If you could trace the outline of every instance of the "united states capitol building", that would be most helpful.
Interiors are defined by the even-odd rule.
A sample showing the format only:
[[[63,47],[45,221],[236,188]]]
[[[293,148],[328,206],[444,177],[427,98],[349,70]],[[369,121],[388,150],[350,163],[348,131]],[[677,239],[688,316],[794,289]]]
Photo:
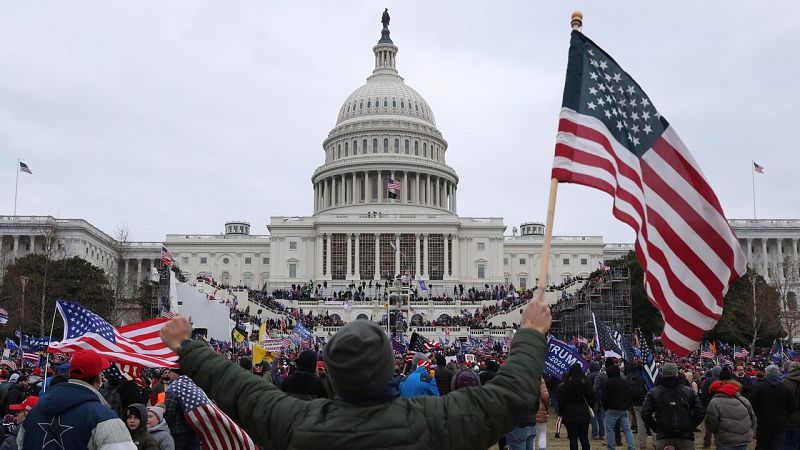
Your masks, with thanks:
[[[511,232],[501,217],[459,217],[459,175],[447,162],[449,147],[444,135],[437,127],[432,106],[399,75],[398,50],[385,27],[377,44],[372,47],[372,75],[347,97],[336,113],[335,126],[322,141],[321,164],[311,176],[310,193],[314,214],[306,217],[269,217],[266,234],[253,233],[249,223],[233,220],[224,224],[224,234],[212,229],[207,235],[169,234],[161,241],[125,243],[124,247],[111,236],[82,219],[64,219],[45,216],[0,216],[0,265],[30,253],[43,252],[48,244],[47,234],[58,230],[51,248],[58,257],[79,256],[104,269],[115,268],[140,281],[159,263],[162,244],[173,254],[175,263],[189,280],[205,274],[224,284],[271,290],[311,281],[325,284],[330,292],[365,282],[406,277],[423,281],[433,295],[452,292],[453,286],[481,289],[488,285],[512,284],[517,288],[532,288],[543,264],[552,283],[575,276],[586,276],[607,261],[622,256],[634,248],[631,244],[605,243],[602,236],[554,236],[551,257],[541,260],[544,226],[536,222],[522,223]],[[752,266],[769,279],[782,276],[787,254],[797,263],[800,220],[730,220]]]

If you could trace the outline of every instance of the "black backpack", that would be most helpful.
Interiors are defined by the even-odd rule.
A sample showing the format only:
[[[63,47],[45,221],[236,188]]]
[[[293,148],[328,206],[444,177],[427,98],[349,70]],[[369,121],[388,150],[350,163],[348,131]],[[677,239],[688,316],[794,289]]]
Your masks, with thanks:
[[[692,410],[685,395],[684,391],[680,386],[675,388],[666,388],[662,389],[657,401],[656,418],[657,430],[663,433],[673,435],[678,435],[694,431],[695,425]]]
[[[637,402],[642,402],[647,394],[647,388],[644,382],[644,380],[640,374],[630,374],[628,380],[628,382],[632,399]]]

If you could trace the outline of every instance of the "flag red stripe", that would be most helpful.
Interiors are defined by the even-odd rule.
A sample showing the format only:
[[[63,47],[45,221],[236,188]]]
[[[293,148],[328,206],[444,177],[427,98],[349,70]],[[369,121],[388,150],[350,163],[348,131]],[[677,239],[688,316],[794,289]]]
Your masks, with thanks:
[[[704,218],[693,209],[678,192],[673,189],[657,174],[643,158],[641,166],[646,185],[655,192],[677,212],[678,212],[687,223],[709,246],[719,257],[723,263],[727,263],[728,269],[734,272],[734,251],[731,247]],[[712,278],[720,278],[715,274]]]

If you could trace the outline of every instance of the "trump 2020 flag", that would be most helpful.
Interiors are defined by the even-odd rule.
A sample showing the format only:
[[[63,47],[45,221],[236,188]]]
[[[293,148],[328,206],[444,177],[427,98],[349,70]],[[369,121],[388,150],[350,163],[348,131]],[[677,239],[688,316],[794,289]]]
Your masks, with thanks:
[[[250,437],[241,428],[210,400],[207,396],[188,376],[182,375],[173,382],[167,389],[167,403],[177,400],[183,409],[187,423],[199,434],[206,449],[213,450],[257,450],[257,447]]]
[[[669,123],[657,110],[638,84],[605,52],[576,29],[572,34],[552,175],[559,182],[577,183],[604,191],[614,198],[612,212],[616,218],[632,227],[636,234],[635,247],[638,259],[644,271],[644,286],[650,302],[659,309],[664,319],[662,341],[667,348],[680,355],[686,355],[695,350],[706,331],[714,327],[722,313],[724,296],[730,285],[746,271],[746,261],[742,250],[723,213],[720,203],[697,163]]]

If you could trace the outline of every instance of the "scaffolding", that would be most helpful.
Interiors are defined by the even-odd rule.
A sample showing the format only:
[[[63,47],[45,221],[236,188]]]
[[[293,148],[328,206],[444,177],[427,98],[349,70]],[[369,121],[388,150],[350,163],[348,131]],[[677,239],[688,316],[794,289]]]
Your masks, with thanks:
[[[403,342],[402,337],[408,329],[410,322],[410,303],[412,292],[408,281],[404,276],[402,280],[397,280],[389,289],[387,305],[388,314],[387,317],[387,332],[390,336],[397,337],[400,342]]]
[[[553,319],[552,331],[558,338],[568,339],[580,337],[590,339],[595,335],[592,313],[600,320],[622,333],[630,337],[632,332],[632,318],[630,272],[625,267],[611,269],[593,278],[571,296],[566,295],[552,307]]]
[[[168,310],[169,301],[170,279],[170,268],[163,265],[158,268],[159,278],[158,282],[154,283],[151,291],[150,308],[150,312],[149,317],[160,317],[162,312]]]

